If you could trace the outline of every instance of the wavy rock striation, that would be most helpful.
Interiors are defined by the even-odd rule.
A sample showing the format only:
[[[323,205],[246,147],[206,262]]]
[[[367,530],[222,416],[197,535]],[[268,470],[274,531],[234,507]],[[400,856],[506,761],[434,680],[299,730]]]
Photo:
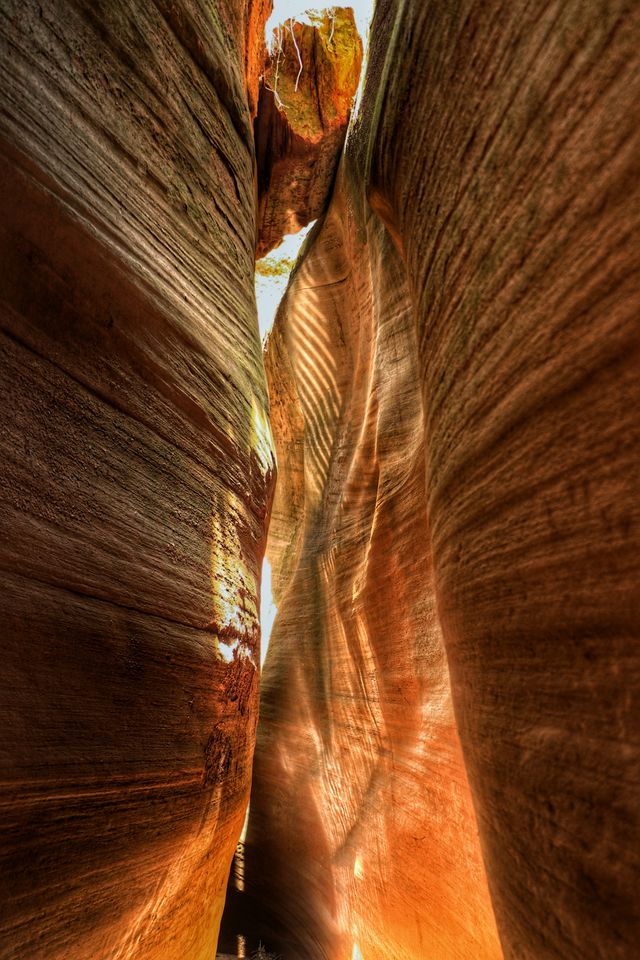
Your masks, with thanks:
[[[255,932],[289,960],[499,957],[480,849],[505,957],[515,960],[631,959],[640,934],[634,898],[639,865],[637,715],[638,671],[639,387],[640,75],[637,68],[638,12],[625,2],[417,4],[379,0],[373,25],[367,81],[330,211],[307,244],[268,344],[267,364],[281,477],[269,547],[280,608],[267,657],[246,857],[247,896],[258,919]]]
[[[440,2],[377,0],[362,106],[350,134],[330,208],[307,243],[268,346],[267,367],[281,476],[269,541],[279,613],[267,662],[243,885],[230,907],[229,930],[262,940],[292,960],[629,960],[637,953],[638,789],[639,460],[640,12],[627,0]],[[0,435],[2,685],[0,955],[31,960],[211,960],[227,877],[248,794],[257,710],[258,584],[274,471],[253,290],[254,256],[324,210],[342,142],[361,53],[348,15],[327,14],[315,32],[291,23],[259,95],[267,1],[8,0],[2,5],[0,363],[5,414]],[[281,116],[265,85],[273,86],[293,113]],[[352,56],[343,76],[335,54],[343,40]]]
[[[264,377],[253,290],[255,227],[253,139],[247,85],[258,91],[248,66],[268,12],[257,4],[221,3],[9,2],[0,11],[2,49],[1,372],[3,403],[0,535],[2,664],[0,955],[31,960],[211,960],[215,945],[227,874],[247,800],[257,712],[258,583],[273,477]]]
[[[378,216],[353,206],[341,175],[327,217],[309,244],[268,342],[267,368],[281,481],[274,506],[269,549],[278,614],[268,658],[247,855],[250,878],[258,878],[254,896],[277,905],[278,917],[259,933],[288,957],[376,957],[494,958],[501,956],[486,883],[471,800],[453,714],[447,664],[436,607],[425,492],[424,426],[415,328],[402,262]]]

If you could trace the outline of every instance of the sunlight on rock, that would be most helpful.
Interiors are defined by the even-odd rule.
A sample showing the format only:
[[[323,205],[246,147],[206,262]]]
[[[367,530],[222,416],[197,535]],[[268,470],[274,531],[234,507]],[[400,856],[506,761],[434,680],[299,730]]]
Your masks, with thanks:
[[[217,648],[218,652],[222,658],[225,662],[230,663],[233,659],[234,645],[225,643],[221,641],[218,641]]]
[[[318,14],[318,7],[303,0],[275,0],[272,14],[266,24],[265,33],[267,44],[270,44],[274,29],[290,19],[309,24],[313,23],[313,17]],[[354,13],[354,17],[359,33],[365,42],[373,12],[373,0],[354,0],[350,3],[334,4],[335,8],[344,7],[350,7]],[[331,8],[323,4],[319,10],[326,10]]]
[[[248,804],[242,829],[236,848],[233,864],[233,875],[235,887],[239,892],[244,891],[245,885],[245,844],[248,827],[250,811],[250,804]]]
[[[272,590],[271,567],[269,560],[265,557],[263,563],[262,574],[260,614],[261,632],[261,648],[260,663],[262,668],[266,657],[271,633],[274,621],[277,614],[277,607],[273,601]]]
[[[294,233],[324,214],[343,147],[361,73],[363,45],[351,7],[330,7],[287,19],[272,32],[270,45],[271,52],[264,69],[255,126],[258,196],[258,237],[256,255],[259,260],[278,246],[283,236]]]
[[[211,615],[208,627],[214,633],[217,656],[228,664],[237,656],[249,657],[257,666],[255,648],[257,636],[258,612],[256,600],[258,587],[256,573],[243,557],[239,530],[233,518],[237,505],[237,500],[230,496],[226,498],[215,498],[212,505],[210,559]]]
[[[252,417],[253,429],[251,438],[252,448],[259,459],[262,472],[265,478],[275,469],[275,457],[272,433],[267,411],[253,399],[252,404]]]

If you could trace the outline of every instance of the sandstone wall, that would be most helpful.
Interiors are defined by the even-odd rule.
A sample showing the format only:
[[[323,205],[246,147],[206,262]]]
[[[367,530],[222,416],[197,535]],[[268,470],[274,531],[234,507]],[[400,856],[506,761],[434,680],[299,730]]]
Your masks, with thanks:
[[[425,489],[424,426],[415,327],[402,263],[380,219],[348,198],[341,175],[327,219],[312,238],[269,339],[266,361],[281,481],[275,501],[269,549],[278,614],[266,667],[246,865],[254,896],[276,906],[260,935],[288,957],[465,958],[501,957],[484,873],[472,805],[453,714],[447,665],[436,610]]]
[[[253,137],[245,78],[256,100],[257,79],[247,67],[261,38],[267,5],[234,3],[36,2],[7,0],[0,11],[2,87],[1,134],[1,360],[3,411],[1,438],[0,631],[2,635],[0,953],[5,958],[84,960],[211,960],[227,874],[247,799],[257,708],[257,588],[273,474],[263,373],[253,291],[255,229]]]
[[[496,957],[464,768],[471,788],[486,871],[504,955],[519,960],[630,960],[637,952],[638,799],[637,709],[639,454],[640,83],[638,6],[627,2],[381,2],[377,5],[361,112],[348,144],[344,178],[324,224],[309,243],[268,346],[276,441],[291,498],[275,505],[272,553],[281,608],[268,655],[247,852],[248,882],[263,914],[260,930],[288,958]],[[280,434],[281,370],[289,366],[304,424],[302,437]]]

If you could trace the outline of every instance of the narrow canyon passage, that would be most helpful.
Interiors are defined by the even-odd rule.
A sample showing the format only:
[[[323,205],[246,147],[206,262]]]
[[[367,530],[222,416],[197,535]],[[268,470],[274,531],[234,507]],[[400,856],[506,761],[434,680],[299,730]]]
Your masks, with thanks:
[[[640,389],[640,8],[629,0],[379,0],[317,10],[284,0],[5,0],[0,5],[0,239],[1,527],[0,959],[12,960],[442,960],[635,960],[640,939],[639,863]]]

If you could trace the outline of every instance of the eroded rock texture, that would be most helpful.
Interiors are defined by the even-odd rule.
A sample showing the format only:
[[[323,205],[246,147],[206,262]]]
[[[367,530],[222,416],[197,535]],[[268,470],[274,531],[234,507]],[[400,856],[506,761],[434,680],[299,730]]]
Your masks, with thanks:
[[[0,537],[2,665],[0,955],[28,960],[203,960],[213,955],[228,868],[245,810],[257,712],[257,588],[272,476],[264,381],[253,294],[255,225],[253,144],[248,92],[248,24],[261,37],[255,5],[237,3],[21,2],[2,3],[1,220],[2,532]]]
[[[637,903],[639,766],[637,749],[639,452],[640,88],[638,6],[619,2],[414,3],[378,2],[362,111],[347,148],[344,175],[325,222],[308,244],[268,348],[276,438],[288,498],[275,504],[272,557],[281,607],[267,661],[247,854],[247,881],[263,921],[257,932],[288,958],[461,958],[501,955],[492,928],[467,784],[473,800],[486,872],[504,956],[520,960],[631,960],[640,938]],[[283,431],[284,410],[295,403],[298,425]]]
[[[259,233],[257,256],[262,257],[281,241],[283,235],[297,232],[324,212],[344,142],[354,96],[357,88],[362,60],[362,43],[357,32],[352,10],[347,8],[315,14],[311,23],[301,23],[291,19],[278,28],[260,89],[258,114],[255,125],[259,199]]]
[[[353,208],[341,178],[328,215],[311,243],[269,340],[267,366],[281,480],[274,508],[269,551],[279,612],[269,654],[247,857],[251,882],[259,876],[257,897],[269,902],[275,891],[276,918],[259,933],[279,949],[284,930],[284,956],[341,958],[376,957],[495,958],[501,956],[486,883],[471,800],[454,721],[446,659],[436,610],[425,491],[424,427],[415,329],[402,262],[378,216]]]

